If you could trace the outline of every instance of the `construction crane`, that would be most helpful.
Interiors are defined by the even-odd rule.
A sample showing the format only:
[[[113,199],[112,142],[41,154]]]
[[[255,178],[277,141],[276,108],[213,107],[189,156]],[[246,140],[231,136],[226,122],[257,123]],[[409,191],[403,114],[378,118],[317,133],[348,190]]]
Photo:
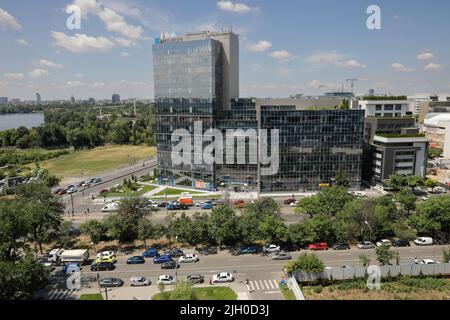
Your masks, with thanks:
[[[347,82],[351,82],[351,86],[352,92],[353,94],[354,88],[354,83],[358,81],[358,79],[354,78],[352,79],[346,79]]]

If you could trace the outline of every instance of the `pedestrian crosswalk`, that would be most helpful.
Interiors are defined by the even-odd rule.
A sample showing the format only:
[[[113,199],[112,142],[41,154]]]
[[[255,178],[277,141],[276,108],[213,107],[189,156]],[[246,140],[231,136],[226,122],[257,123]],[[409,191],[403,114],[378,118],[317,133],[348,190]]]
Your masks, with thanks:
[[[76,298],[75,294],[76,290],[70,290],[54,289],[49,292],[47,296],[47,300],[75,300]]]
[[[246,286],[249,291],[262,291],[279,290],[279,285],[277,281],[275,280],[251,280]]]

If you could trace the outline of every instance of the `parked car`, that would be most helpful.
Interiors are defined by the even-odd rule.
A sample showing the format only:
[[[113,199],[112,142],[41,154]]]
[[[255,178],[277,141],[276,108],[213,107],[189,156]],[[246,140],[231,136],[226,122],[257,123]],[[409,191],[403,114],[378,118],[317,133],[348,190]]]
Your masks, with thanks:
[[[101,257],[96,259],[96,263],[100,263],[104,262],[111,263],[115,263],[116,261],[116,260],[115,256],[103,256]]]
[[[196,274],[191,274],[187,276],[187,281],[191,284],[200,284],[204,283],[204,276],[198,273],[194,273]]]
[[[170,260],[170,261],[165,262],[161,265],[161,269],[177,269],[179,268],[179,264],[175,261],[174,260]]]
[[[328,244],[325,242],[322,242],[318,243],[310,244],[308,247],[309,249],[314,251],[327,250],[329,249]]]
[[[199,250],[199,253],[202,255],[213,255],[218,253],[218,249],[213,247],[205,247],[207,248],[203,248]]]
[[[294,207],[298,206],[299,202],[297,201],[290,203],[290,207]]]
[[[130,286],[147,286],[151,285],[151,280],[145,277],[139,276],[134,276],[130,278],[129,283],[130,281]]]
[[[292,259],[292,257],[289,253],[281,251],[280,252],[274,253],[272,256],[272,260],[288,260]]]
[[[97,258],[108,257],[113,256],[115,259],[116,255],[116,252],[110,250],[108,251],[102,251],[98,253],[97,254]]]
[[[283,245],[281,249],[282,251],[289,252],[299,251],[305,248],[305,245],[292,243],[287,243]]]
[[[60,192],[64,190],[62,189],[56,189],[53,193],[53,194],[58,195],[59,195]]]
[[[201,210],[209,210],[213,209],[213,205],[210,203],[204,203],[201,208],[203,209]]]
[[[67,194],[67,190],[62,189],[61,188],[57,194],[58,195],[63,195]]]
[[[171,249],[165,252],[165,254],[170,255],[172,257],[180,257],[184,255],[184,252],[180,249],[176,248],[172,248],[174,249]]]
[[[256,247],[252,246],[250,246],[246,247],[240,248],[240,254],[254,254],[258,253],[258,249]]]
[[[227,272],[223,272],[212,276],[212,283],[220,283],[233,282],[234,280],[234,278],[232,274]]]
[[[168,285],[172,285],[176,283],[176,278],[174,276],[168,275],[163,275],[159,277],[157,283],[158,281],[158,284]]]
[[[197,255],[193,254],[187,254],[185,255],[180,257],[179,259],[179,263],[194,263],[199,261],[199,259]]]
[[[70,185],[67,189],[67,193],[70,194],[76,193],[77,191],[76,187],[73,185],[71,187]]]
[[[85,185],[85,181],[82,181],[78,183],[77,186],[78,187],[82,187],[83,185],[84,183]]]
[[[386,239],[383,239],[379,241],[376,244],[377,247],[379,247],[383,245],[388,246],[388,247],[392,246],[392,244],[390,240]]]
[[[368,241],[364,241],[359,243],[358,242],[357,247],[360,249],[371,249],[375,248],[375,246],[372,242]]]
[[[90,180],[90,183],[93,184],[97,184],[102,182],[102,179],[100,178],[94,178]]]
[[[435,193],[447,193],[447,191],[444,187],[438,186],[439,187],[435,187],[433,191]]]
[[[161,255],[163,256],[156,257],[153,259],[153,263],[156,264],[162,264],[166,262],[170,261],[173,259],[168,255]]]
[[[172,202],[167,205],[167,210],[171,210],[169,211],[176,210],[188,210],[189,208],[188,206],[177,202]]]
[[[145,263],[145,259],[141,256],[136,256],[129,258],[126,263],[129,264],[143,264]]]
[[[415,244],[419,246],[424,246],[433,245],[433,239],[429,237],[420,237],[415,240],[414,241]]]
[[[72,274],[70,273],[80,272],[81,270],[81,269],[78,263],[70,263],[67,265],[63,266],[62,271],[63,273]]]
[[[115,265],[112,263],[106,262],[102,262],[100,263],[96,263],[92,264],[90,268],[92,272],[93,271],[110,271],[115,269]]]
[[[337,243],[333,245],[332,249],[335,250],[350,250],[351,248],[349,244],[347,243]]]
[[[295,203],[296,201],[296,199],[292,198],[293,199],[288,199],[283,201],[284,204],[286,205],[290,205],[291,203]]]
[[[268,245],[263,247],[263,252],[268,253],[272,253],[279,252],[280,250],[280,246],[274,244],[270,244]]]
[[[118,211],[119,207],[119,204],[115,202],[111,203],[110,203],[105,206],[100,210],[105,213],[106,212],[113,212]]]
[[[167,207],[168,203],[163,201],[157,203],[158,205],[158,207],[163,208]]]
[[[157,250],[156,248],[149,248],[149,249],[141,254],[143,256],[141,257],[148,258],[152,258],[159,257],[160,255]]]
[[[113,278],[112,277],[108,278],[104,278],[99,281],[99,285],[104,288],[107,287],[120,287],[124,285],[124,284],[123,280],[117,278]]]
[[[436,264],[440,263],[432,259],[424,259],[422,260],[421,260],[420,264],[425,264],[430,265]]]
[[[403,239],[398,239],[394,241],[393,244],[394,247],[410,247],[410,241]]]
[[[240,209],[244,208],[246,204],[244,200],[239,200],[235,202],[234,205],[236,208],[240,208]]]

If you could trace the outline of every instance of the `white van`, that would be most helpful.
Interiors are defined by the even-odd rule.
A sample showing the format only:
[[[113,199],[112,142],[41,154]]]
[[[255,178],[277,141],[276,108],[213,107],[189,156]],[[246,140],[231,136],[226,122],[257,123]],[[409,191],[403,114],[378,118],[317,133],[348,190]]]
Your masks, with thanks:
[[[52,250],[51,250],[49,254],[48,255],[48,262],[53,264],[57,264],[59,262],[61,254],[64,252],[64,249],[60,248],[56,248]]]
[[[414,241],[415,244],[419,246],[424,246],[433,245],[433,239],[429,237],[420,237],[415,240]]]

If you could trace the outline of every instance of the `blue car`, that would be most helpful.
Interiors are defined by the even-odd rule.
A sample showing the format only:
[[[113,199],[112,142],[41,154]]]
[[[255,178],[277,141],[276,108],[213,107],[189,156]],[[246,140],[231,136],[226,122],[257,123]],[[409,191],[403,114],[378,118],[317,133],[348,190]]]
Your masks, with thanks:
[[[202,209],[204,210],[208,210],[213,209],[213,205],[210,203],[205,203],[202,205]]]
[[[171,261],[172,261],[172,259],[170,255],[162,255],[164,256],[155,257],[153,260],[154,263],[156,264],[160,264],[165,263]]]
[[[243,254],[256,254],[258,251],[256,247],[249,246],[251,247],[245,247],[240,250],[240,253]]]
[[[147,258],[152,258],[159,257],[160,255],[157,250],[158,249],[152,248],[151,248],[146,251],[142,253],[142,257]]]
[[[141,256],[136,256],[132,257],[127,260],[127,264],[143,264],[145,263],[145,259]]]

